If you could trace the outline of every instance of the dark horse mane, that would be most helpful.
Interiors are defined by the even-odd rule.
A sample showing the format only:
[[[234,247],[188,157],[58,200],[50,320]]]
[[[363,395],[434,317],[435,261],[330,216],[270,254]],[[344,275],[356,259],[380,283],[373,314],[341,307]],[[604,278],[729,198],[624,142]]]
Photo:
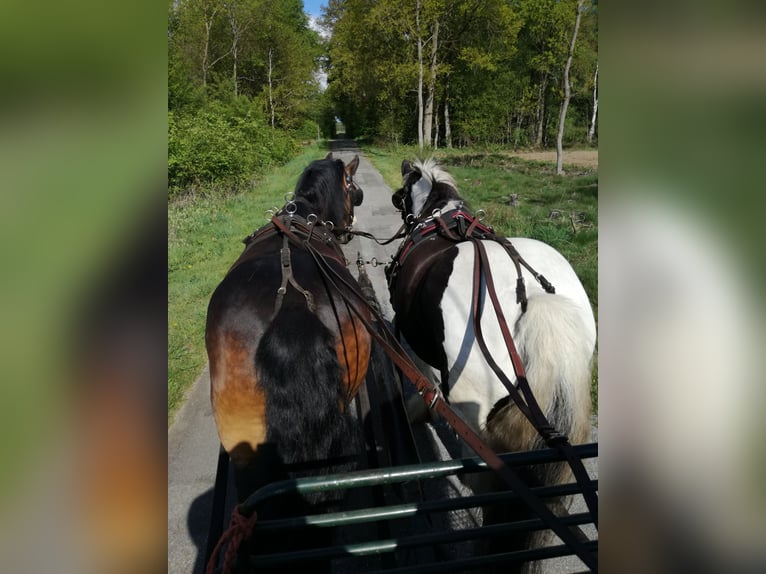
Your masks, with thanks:
[[[344,226],[344,217],[346,210],[344,199],[333,191],[343,186],[344,174],[344,165],[342,161],[337,159],[324,159],[311,162],[299,179],[294,192],[298,215],[305,217],[313,212],[325,221],[331,221],[336,228]]]

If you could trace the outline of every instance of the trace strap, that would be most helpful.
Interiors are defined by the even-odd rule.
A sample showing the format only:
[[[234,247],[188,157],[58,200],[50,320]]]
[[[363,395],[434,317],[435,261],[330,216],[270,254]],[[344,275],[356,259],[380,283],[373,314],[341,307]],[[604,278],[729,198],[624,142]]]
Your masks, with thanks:
[[[294,277],[292,270],[290,245],[288,235],[283,235],[283,245],[280,251],[282,278],[281,284],[277,291],[277,296],[273,315],[275,318],[281,307],[284,296],[287,291],[288,282],[292,286],[305,297],[308,309],[313,313],[316,309],[311,292],[301,287]]]

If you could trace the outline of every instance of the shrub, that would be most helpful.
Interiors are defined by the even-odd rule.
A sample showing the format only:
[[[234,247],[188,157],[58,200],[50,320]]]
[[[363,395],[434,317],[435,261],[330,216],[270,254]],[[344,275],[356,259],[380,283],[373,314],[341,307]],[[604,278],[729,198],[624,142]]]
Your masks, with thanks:
[[[272,165],[284,163],[293,157],[298,149],[298,145],[287,133],[270,128],[261,113],[246,101],[237,101],[226,104],[213,100],[201,108],[182,115],[169,111],[168,156],[168,177],[169,193],[171,197],[181,194],[193,186],[222,186],[236,187],[267,171]]]

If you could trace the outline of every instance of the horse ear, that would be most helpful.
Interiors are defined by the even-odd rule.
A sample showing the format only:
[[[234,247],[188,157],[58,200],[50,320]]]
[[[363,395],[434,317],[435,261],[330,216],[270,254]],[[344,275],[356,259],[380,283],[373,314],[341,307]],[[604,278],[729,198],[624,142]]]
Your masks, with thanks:
[[[401,172],[403,177],[407,175],[409,173],[413,171],[413,169],[412,165],[409,161],[405,159],[402,163],[401,166]]]
[[[346,173],[350,176],[352,176],[356,173],[359,163],[359,159],[358,155],[355,155],[352,161],[348,163],[345,169]]]
[[[333,153],[329,151],[325,158],[327,160],[332,160],[333,158]]]

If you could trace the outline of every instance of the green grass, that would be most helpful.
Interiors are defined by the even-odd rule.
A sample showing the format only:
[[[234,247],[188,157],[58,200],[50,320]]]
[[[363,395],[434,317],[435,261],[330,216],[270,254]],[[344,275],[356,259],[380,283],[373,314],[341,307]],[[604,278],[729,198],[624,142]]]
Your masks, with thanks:
[[[486,220],[500,234],[510,237],[531,237],[548,243],[559,251],[569,260],[584,286],[598,321],[598,175],[596,171],[576,166],[565,166],[566,175],[555,175],[555,164],[525,160],[504,153],[479,150],[436,150],[434,155],[455,178],[461,195],[474,210],[483,209],[487,212]],[[409,145],[387,148],[363,146],[364,153],[381,173],[387,184],[395,191],[401,186],[401,161],[418,157],[417,149]],[[598,365],[595,360],[593,370],[592,397],[597,410]],[[518,205],[509,206],[509,197],[513,194],[517,195]]]
[[[306,147],[298,157],[255,184],[243,193],[234,195],[198,194],[173,201],[168,206],[168,423],[180,405],[186,391],[202,370],[207,360],[204,343],[204,334],[207,305],[212,292],[243,249],[242,239],[266,223],[265,211],[271,207],[284,205],[284,195],[292,191],[299,176],[310,161],[323,157],[326,149],[321,143]]]

